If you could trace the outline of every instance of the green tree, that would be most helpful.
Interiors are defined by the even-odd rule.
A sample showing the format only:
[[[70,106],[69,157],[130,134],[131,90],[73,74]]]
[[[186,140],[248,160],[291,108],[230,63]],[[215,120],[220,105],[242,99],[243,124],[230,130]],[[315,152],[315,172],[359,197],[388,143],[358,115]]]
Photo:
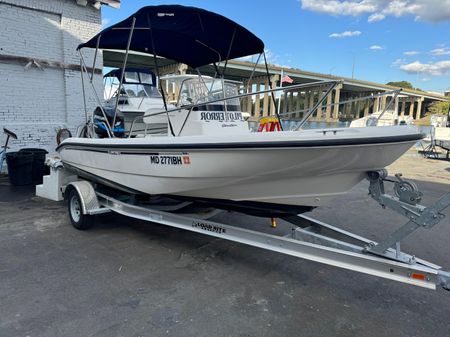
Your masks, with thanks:
[[[446,101],[448,102],[433,102],[433,103],[429,105],[428,109],[427,114],[432,115],[436,114],[439,115],[445,115],[448,113],[450,106],[450,101]]]
[[[393,81],[395,82],[391,82],[385,83],[388,85],[402,88],[409,89],[414,89],[411,83],[407,81]]]

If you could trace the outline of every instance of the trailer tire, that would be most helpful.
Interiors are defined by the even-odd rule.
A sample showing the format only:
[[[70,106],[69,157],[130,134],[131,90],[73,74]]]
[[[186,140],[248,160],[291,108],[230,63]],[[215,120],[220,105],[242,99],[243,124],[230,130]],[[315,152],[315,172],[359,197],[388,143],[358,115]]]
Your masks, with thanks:
[[[93,222],[92,215],[83,214],[82,205],[81,199],[78,192],[75,188],[71,188],[69,192],[68,199],[68,208],[70,220],[73,227],[79,230],[85,230],[90,228],[93,226]]]

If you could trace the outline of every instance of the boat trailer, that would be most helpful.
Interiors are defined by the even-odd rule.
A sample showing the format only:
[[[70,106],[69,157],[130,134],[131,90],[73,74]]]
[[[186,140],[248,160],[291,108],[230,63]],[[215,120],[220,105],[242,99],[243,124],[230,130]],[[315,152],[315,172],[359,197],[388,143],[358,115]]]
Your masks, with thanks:
[[[400,174],[395,175],[396,180],[388,179],[387,170],[368,172],[367,177],[370,183],[368,194],[384,208],[389,208],[406,217],[407,222],[378,242],[360,236],[304,215],[287,215],[281,218],[290,224],[291,228],[290,232],[283,236],[275,235],[216,222],[209,219],[221,211],[216,209],[204,213],[173,213],[186,206],[190,202],[183,202],[177,205],[150,206],[139,204],[133,196],[114,193],[106,193],[95,183],[86,180],[82,180],[65,169],[59,160],[50,160],[51,176],[44,176],[44,185],[37,185],[37,195],[54,200],[67,200],[71,222],[78,229],[88,229],[93,223],[94,215],[113,212],[134,218],[195,232],[313,261],[434,290],[438,286],[450,291],[450,273],[442,270],[440,266],[401,251],[399,242],[420,228],[432,228],[446,216],[441,212],[450,205],[450,191],[430,206],[426,207],[420,204],[422,194],[413,182],[402,179]],[[385,182],[394,183],[394,195],[385,194]]]

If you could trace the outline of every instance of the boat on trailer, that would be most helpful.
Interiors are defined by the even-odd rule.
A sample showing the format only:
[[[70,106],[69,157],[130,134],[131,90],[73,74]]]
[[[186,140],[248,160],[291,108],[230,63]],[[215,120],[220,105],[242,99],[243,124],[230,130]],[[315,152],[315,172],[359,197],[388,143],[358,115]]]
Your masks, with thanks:
[[[263,210],[291,209],[291,213],[298,214],[324,204],[331,199],[346,192],[366,177],[366,172],[383,168],[398,158],[419,139],[415,131],[406,127],[386,128],[348,129],[316,130],[262,133],[220,133],[221,127],[216,127],[217,134],[173,137],[151,137],[123,139],[68,139],[59,148],[59,153],[66,167],[73,169],[77,174],[130,192],[154,195],[167,195],[181,199],[196,199],[216,204],[250,204]]]
[[[147,111],[132,122],[129,131],[116,133],[117,113],[107,114],[100,105],[96,111],[103,115],[102,124],[108,132],[105,138],[96,134],[92,120],[88,120],[76,137],[64,140],[58,147],[59,156],[47,160],[52,175],[44,177],[44,184],[36,187],[37,195],[54,200],[68,199],[69,218],[76,229],[86,229],[92,226],[93,215],[111,212],[208,235],[418,286],[434,289],[438,285],[450,290],[450,275],[439,266],[401,251],[399,242],[418,229],[433,227],[444,218],[443,210],[450,204],[450,192],[428,207],[420,205],[422,194],[413,183],[396,176],[396,181],[388,179],[384,168],[398,158],[422,136],[414,127],[402,126],[302,130],[301,127],[340,82],[336,81],[313,83],[326,87],[325,92],[314,107],[304,114],[295,131],[283,131],[276,112],[278,132],[251,132],[242,115],[240,100],[256,94],[270,94],[276,106],[274,93],[285,88],[274,88],[254,93],[239,93],[236,83],[225,80],[222,72],[220,78],[206,78],[199,75],[180,78],[179,98],[174,102],[168,102],[162,90],[163,111]],[[218,64],[222,62],[222,70],[226,69],[227,60],[257,53],[264,57],[264,44],[254,35],[238,24],[217,14],[196,8],[179,6],[148,6],[123,21],[104,30],[78,48],[125,49],[124,70],[129,50],[152,54],[157,67],[157,55],[187,64],[193,69],[212,63],[220,74]],[[378,243],[301,214],[345,193],[365,177],[370,181],[369,194],[384,208],[389,208],[408,218],[407,222]],[[209,220],[222,209],[268,217],[279,217],[293,225],[290,234],[280,236],[241,228]],[[166,116],[167,132],[158,135],[134,129],[138,118],[147,126],[154,116]],[[385,194],[384,181],[394,182],[395,196]],[[299,90],[312,84],[290,86]],[[156,77],[162,79],[155,67]]]
[[[345,193],[364,178],[366,172],[381,169],[394,161],[423,136],[416,129],[407,127],[345,128],[271,132],[251,132],[242,115],[240,100],[250,94],[239,94],[237,83],[224,79],[223,72],[219,78],[210,78],[197,75],[188,76],[180,81],[179,97],[174,106],[170,105],[161,89],[164,110],[149,109],[134,121],[125,137],[118,137],[111,131],[111,137],[103,138],[92,137],[67,139],[57,149],[64,164],[79,175],[126,191],[151,195],[165,195],[173,198],[197,200],[224,208],[251,205],[250,212],[257,208],[262,212],[268,209],[268,215],[282,211],[298,214],[324,204],[331,199]],[[224,71],[228,60],[258,53],[265,58],[263,41],[240,25],[220,15],[196,8],[180,6],[149,6],[143,8],[128,18],[106,29],[79,47],[80,51],[86,48],[125,50],[127,56],[130,50],[153,54],[157,66],[157,55],[189,65],[193,70],[207,64],[225,62]],[[135,131],[134,125],[138,118],[151,127],[154,116],[166,118],[167,131],[165,135]],[[321,103],[340,81],[320,82],[328,89],[321,99]],[[117,91],[121,91],[127,77],[122,75]],[[268,90],[275,101],[274,92],[285,88]],[[115,124],[114,117],[104,127]],[[303,116],[305,122],[313,109]],[[302,88],[298,85],[289,88]]]

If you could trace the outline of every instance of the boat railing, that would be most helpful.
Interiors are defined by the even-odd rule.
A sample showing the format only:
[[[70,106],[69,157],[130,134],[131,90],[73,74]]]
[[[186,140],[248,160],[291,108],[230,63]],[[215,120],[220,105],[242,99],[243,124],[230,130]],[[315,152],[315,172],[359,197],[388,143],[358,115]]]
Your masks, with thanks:
[[[389,111],[392,104],[395,100],[395,96],[399,94],[403,90],[398,89],[396,90],[388,91],[381,93],[368,95],[362,97],[354,98],[342,101],[336,103],[332,103],[324,105],[319,106],[324,109],[330,107],[330,108],[336,106],[363,101],[369,99],[374,99],[388,95],[394,95],[394,97],[383,110],[379,112],[379,116],[377,116],[378,120],[387,112]],[[286,116],[299,114],[303,114],[311,110],[309,108],[305,108],[303,109],[297,109],[290,111],[282,112],[278,115],[282,116]]]
[[[342,83],[342,80],[333,80],[331,81],[320,81],[301,84],[292,85],[288,87],[279,87],[251,92],[214,99],[209,100],[205,102],[196,102],[193,104],[185,105],[172,109],[164,110],[160,112],[147,114],[146,112],[143,115],[135,117],[132,123],[129,133],[129,138],[133,133],[133,129],[136,121],[148,117],[160,114],[167,114],[169,119],[169,113],[189,110],[180,130],[177,134],[178,137],[181,133],[193,109],[201,105],[224,102],[234,99],[240,99],[256,95],[272,93],[288,90],[293,90],[312,87],[323,86],[329,86],[322,95],[317,103],[311,108],[307,110],[299,124],[298,129],[302,126],[324,101],[333,90],[337,86]]]

